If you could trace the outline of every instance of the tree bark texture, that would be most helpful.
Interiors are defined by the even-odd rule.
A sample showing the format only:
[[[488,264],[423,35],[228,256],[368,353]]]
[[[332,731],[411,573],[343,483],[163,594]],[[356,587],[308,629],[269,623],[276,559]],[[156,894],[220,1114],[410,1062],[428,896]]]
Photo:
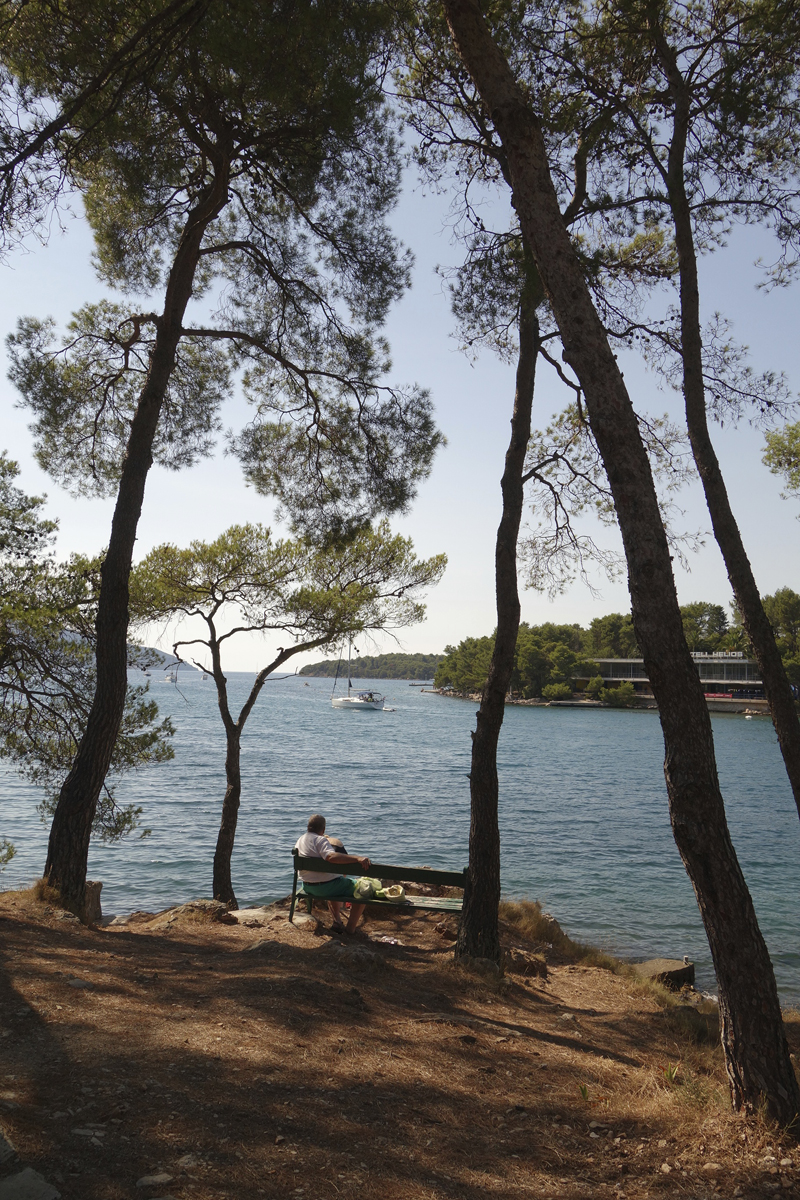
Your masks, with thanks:
[[[226,789],[223,801],[221,819],[213,862],[213,898],[225,903],[232,908],[239,908],[232,885],[231,862],[241,797],[240,746],[241,732],[237,724],[226,728]]]
[[[704,491],[715,537],[722,554],[735,599],[761,671],[762,679],[794,799],[800,816],[800,722],[791,689],[771,625],[766,614],[733,511],[708,426],[703,363],[697,260],[690,205],[686,194],[684,169],[691,97],[674,55],[660,29],[654,30],[657,50],[668,79],[676,108],[666,176],[679,263],[681,339],[684,396],[687,426],[694,458]]]
[[[520,617],[517,571],[517,542],[523,507],[523,476],[530,431],[536,366],[540,345],[537,300],[533,288],[527,284],[522,294],[519,328],[519,351],[510,439],[501,483],[502,513],[497,533],[495,558],[497,630],[489,672],[483,692],[472,742],[470,782],[471,812],[468,873],[455,951],[456,957],[483,957],[499,963],[501,956],[498,920],[500,893],[500,844],[498,820],[499,791],[497,769],[497,749],[508,689],[513,669]],[[535,273],[531,264],[528,276]]]
[[[796,1121],[800,1094],[788,1054],[774,974],[744,878],[731,842],[717,776],[710,720],[700,681],[684,637],[669,551],[650,467],[629,396],[564,225],[549,170],[541,128],[483,20],[477,0],[443,0],[458,53],[478,89],[504,147],[512,177],[513,202],[559,324],[564,356],[581,382],[592,427],[612,489],[627,561],[635,631],[658,704],[665,744],[665,774],[673,833],[696,894],[718,978],[722,1043],[734,1107],[755,1111],[764,1104],[770,1116],[787,1127]]]
[[[227,163],[187,219],[166,287],[164,310],[157,323],[156,337],[147,375],[132,423],[122,469],[107,552],[101,570],[101,585],[96,622],[97,638],[96,649],[97,679],[95,695],[73,765],[61,789],[50,832],[44,876],[48,884],[59,892],[63,901],[79,915],[83,915],[89,841],[99,795],[108,770],[123,714],[127,684],[127,652],[129,575],[147,476],[152,463],[152,447],[164,398],[174,364],[185,311],[190,298],[203,235],[209,223],[217,216],[227,201],[228,169]]]

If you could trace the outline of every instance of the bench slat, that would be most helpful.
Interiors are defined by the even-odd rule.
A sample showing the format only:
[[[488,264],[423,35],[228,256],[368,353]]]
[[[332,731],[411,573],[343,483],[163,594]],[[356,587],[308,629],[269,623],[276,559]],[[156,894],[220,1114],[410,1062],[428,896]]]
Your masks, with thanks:
[[[373,862],[369,869],[369,877],[421,883],[436,884],[463,888],[465,884],[467,869],[459,872],[425,868],[405,867]],[[294,864],[295,870],[308,870],[322,873],[346,875],[355,875],[356,871],[361,869],[355,864],[338,864],[319,859],[302,857],[293,849]]]
[[[435,897],[409,896],[406,901],[400,901],[382,900],[374,898],[367,900],[358,900],[354,898],[342,897],[335,898],[345,903],[365,904],[376,907],[395,907],[399,912],[405,910],[412,911],[422,909],[429,911],[451,913],[460,913],[462,908],[462,900],[454,897]],[[300,889],[297,893],[297,899],[321,900]]]

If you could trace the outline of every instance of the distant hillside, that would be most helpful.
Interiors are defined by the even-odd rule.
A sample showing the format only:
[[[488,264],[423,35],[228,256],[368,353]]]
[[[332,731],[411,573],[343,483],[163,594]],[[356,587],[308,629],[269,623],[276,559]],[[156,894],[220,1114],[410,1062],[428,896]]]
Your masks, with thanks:
[[[129,654],[136,657],[137,665],[142,669],[157,670],[166,669],[180,662],[174,654],[152,647],[129,644]],[[189,663],[183,663],[181,669],[194,671],[198,669]]]
[[[381,655],[360,657],[350,660],[350,677],[378,679],[432,680],[438,664],[442,661],[444,654],[418,654],[391,653]],[[321,677],[334,677],[340,660],[332,659],[305,666],[300,670],[299,675]],[[340,668],[340,674],[347,675],[347,660],[343,658]]]

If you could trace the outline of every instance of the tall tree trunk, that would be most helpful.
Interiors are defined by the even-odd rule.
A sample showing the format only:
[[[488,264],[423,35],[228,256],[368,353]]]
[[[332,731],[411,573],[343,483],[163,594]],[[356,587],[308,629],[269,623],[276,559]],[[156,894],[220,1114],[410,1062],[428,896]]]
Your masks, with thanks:
[[[501,955],[498,922],[500,891],[500,846],[498,816],[497,748],[514,661],[520,617],[517,571],[517,541],[523,506],[523,475],[530,430],[536,366],[540,345],[539,321],[535,312],[542,296],[537,294],[538,280],[532,261],[521,299],[519,330],[519,351],[510,438],[501,485],[503,508],[497,532],[495,557],[497,630],[489,672],[483,692],[472,742],[470,783],[471,813],[469,848],[469,867],[455,952],[456,956],[484,957],[499,963]]]
[[[635,631],[658,704],[665,744],[665,773],[673,833],[696,894],[717,973],[722,1041],[734,1108],[756,1111],[764,1104],[769,1115],[787,1127],[797,1120],[800,1094],[788,1052],[773,970],[745,882],[730,839],[716,769],[710,720],[700,681],[684,637],[669,551],[650,468],[631,401],[564,225],[549,170],[541,128],[483,20],[477,0],[443,0],[456,48],[480,93],[507,155],[513,186],[513,201],[559,324],[565,358],[575,370],[584,391],[588,413],[613,494],[626,555]]]
[[[226,789],[223,801],[221,819],[213,863],[213,896],[233,908],[238,907],[232,884],[231,863],[241,797],[240,746],[241,731],[239,725],[231,723],[226,729]]]
[[[715,537],[721,551],[739,612],[756,656],[795,803],[800,816],[800,721],[772,626],[764,610],[760,595],[733,511],[708,427],[704,377],[697,260],[690,207],[686,193],[684,167],[691,97],[677,65],[676,57],[658,26],[654,30],[657,50],[668,79],[676,106],[666,179],[674,227],[679,266],[681,339],[684,399],[688,432],[695,461],[704,491]]]
[[[152,448],[164,397],[174,365],[186,307],[190,299],[203,234],[227,202],[228,167],[226,163],[202,200],[189,214],[168,280],[164,310],[157,323],[156,338],[148,373],[134,416],[123,463],[108,548],[101,571],[101,586],[96,623],[97,682],[94,699],[73,765],[61,789],[50,832],[44,876],[48,884],[59,892],[63,902],[83,917],[88,850],[98,798],[107,773],[123,715],[127,679],[128,582],[147,475],[152,464]]]

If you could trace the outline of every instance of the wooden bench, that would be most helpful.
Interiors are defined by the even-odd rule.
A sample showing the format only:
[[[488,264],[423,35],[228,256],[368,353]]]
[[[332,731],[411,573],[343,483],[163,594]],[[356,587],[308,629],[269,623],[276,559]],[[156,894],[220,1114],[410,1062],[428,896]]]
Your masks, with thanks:
[[[467,867],[460,871],[445,871],[426,868],[398,866],[373,862],[369,869],[369,877],[402,882],[449,886],[463,889],[466,883]],[[304,892],[301,885],[298,889],[298,871],[305,870],[329,874],[354,875],[357,864],[344,864],[300,856],[297,850],[293,848],[294,874],[289,921],[293,920],[296,902],[303,899],[307,904],[307,911],[311,913],[314,898],[325,902],[322,897],[314,897]],[[463,902],[462,898],[448,897],[408,896],[404,901],[371,899],[364,901],[346,897],[335,897],[334,899],[352,903],[363,903],[376,908],[383,907],[451,913],[460,913]]]

